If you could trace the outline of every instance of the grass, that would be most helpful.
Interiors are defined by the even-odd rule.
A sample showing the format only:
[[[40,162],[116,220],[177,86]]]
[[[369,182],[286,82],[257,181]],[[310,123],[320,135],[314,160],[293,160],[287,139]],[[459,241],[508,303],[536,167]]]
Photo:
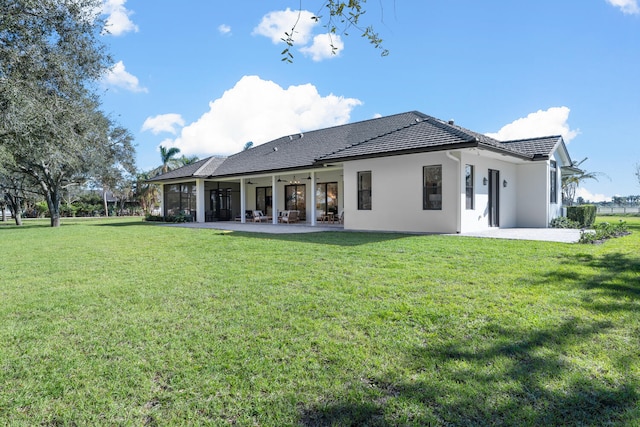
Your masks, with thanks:
[[[625,218],[634,234],[597,245],[584,245],[455,237],[333,232],[298,235],[268,235],[158,226],[131,219],[99,220],[65,220],[59,229],[51,229],[43,222],[28,222],[21,228],[0,224],[3,254],[0,269],[0,425],[219,425],[302,426],[359,425],[640,425],[640,218]]]

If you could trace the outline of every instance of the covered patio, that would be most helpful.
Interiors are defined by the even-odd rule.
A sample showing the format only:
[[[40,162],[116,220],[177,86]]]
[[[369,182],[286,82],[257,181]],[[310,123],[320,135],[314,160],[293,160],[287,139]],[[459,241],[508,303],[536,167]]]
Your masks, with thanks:
[[[175,181],[171,182],[172,171],[165,175],[165,184],[161,186],[161,211],[168,215],[175,215],[179,213],[189,216],[195,223],[239,222],[243,223],[254,223],[253,212],[258,211],[263,213],[262,224],[266,221],[276,226],[280,221],[282,212],[297,211],[297,222],[312,226],[330,225],[338,220],[339,215],[344,206],[342,168],[338,167],[329,167],[320,169],[307,169],[278,174],[259,174],[243,177],[215,178],[193,175],[187,180],[183,177],[176,177]]]

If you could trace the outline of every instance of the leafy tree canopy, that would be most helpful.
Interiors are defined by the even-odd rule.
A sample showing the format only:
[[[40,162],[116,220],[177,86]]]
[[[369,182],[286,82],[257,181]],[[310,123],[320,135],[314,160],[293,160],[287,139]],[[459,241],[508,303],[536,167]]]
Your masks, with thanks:
[[[339,34],[348,35],[352,29],[359,33],[361,37],[367,39],[374,48],[380,50],[382,56],[387,56],[390,52],[383,45],[383,40],[372,25],[363,25],[362,21],[366,12],[366,0],[350,0],[346,1],[336,0],[323,0],[317,14],[311,18],[317,22],[326,15],[328,23],[324,25],[331,35]],[[298,19],[291,29],[292,30],[286,32],[281,40],[288,45],[282,52],[282,61],[291,63],[293,60],[293,54],[291,51],[295,41],[296,28],[302,15],[300,13]],[[332,42],[331,47],[334,54],[337,49]],[[299,10],[302,11],[303,1],[300,0]],[[379,6],[382,8],[382,1]]]
[[[59,226],[59,209],[62,190],[69,183],[105,178],[109,169],[133,171],[134,150],[129,133],[118,126],[99,109],[99,101],[95,93],[95,83],[108,68],[111,61],[99,37],[104,24],[98,17],[102,0],[0,0],[0,10],[4,11],[0,25],[0,154],[13,173],[21,173],[28,177],[46,199],[51,216],[51,226]]]

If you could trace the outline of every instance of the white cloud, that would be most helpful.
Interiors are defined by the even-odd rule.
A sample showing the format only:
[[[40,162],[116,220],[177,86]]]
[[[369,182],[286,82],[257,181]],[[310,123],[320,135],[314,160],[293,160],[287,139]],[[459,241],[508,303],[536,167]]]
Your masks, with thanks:
[[[182,154],[203,156],[216,154],[227,155],[241,151],[246,141],[253,141],[255,146],[282,136],[347,123],[353,108],[362,104],[361,100],[332,95],[321,96],[313,85],[308,84],[283,88],[271,81],[265,81],[256,76],[244,76],[233,88],[228,90],[219,98],[209,103],[209,110],[196,121],[183,128],[178,138],[164,140],[161,145],[179,147]]]
[[[102,11],[104,15],[108,15],[105,24],[105,29],[107,33],[115,36],[119,36],[125,33],[133,31],[134,32],[138,32],[139,30],[138,26],[131,21],[130,16],[134,13],[126,9],[125,4],[127,0],[104,0]]]
[[[124,89],[133,92],[148,92],[147,88],[140,86],[138,78],[126,71],[123,61],[119,61],[106,74],[102,80],[108,85]]]
[[[307,56],[311,56],[312,60],[317,62],[328,58],[337,57],[344,48],[344,43],[339,35],[321,34],[314,37],[312,45],[300,48],[300,51]],[[332,46],[337,49],[334,51],[332,50]]]
[[[153,117],[148,117],[145,121],[142,127],[142,131],[150,131],[156,135],[163,132],[167,132],[173,134],[177,134],[176,126],[183,127],[185,122],[180,114],[171,113],[169,114],[164,114]]]
[[[640,7],[637,0],[605,0],[610,4],[615,7],[619,7],[624,14],[640,14]]]
[[[281,39],[286,38],[285,32],[290,33],[295,25],[295,32],[292,36],[295,45],[306,45],[310,40],[314,26],[318,23],[312,19],[315,15],[307,10],[297,11],[293,11],[288,8],[284,11],[277,11],[271,12],[265,15],[258,26],[254,28],[253,35],[261,35],[270,38],[274,44],[282,43]]]
[[[225,24],[221,24],[218,28],[219,33],[223,35],[230,35],[231,33],[231,28],[230,26]]]
[[[575,196],[576,198],[581,197],[586,201],[593,202],[598,202],[611,201],[611,197],[603,194],[594,194],[589,191],[585,188],[581,187],[577,187]]]
[[[496,139],[503,141],[554,135],[561,135],[567,144],[581,132],[578,130],[572,130],[567,122],[570,111],[569,107],[562,107],[552,107],[545,111],[541,110],[534,113],[530,113],[527,117],[518,119],[511,123],[504,126],[496,133],[487,133],[487,135]]]

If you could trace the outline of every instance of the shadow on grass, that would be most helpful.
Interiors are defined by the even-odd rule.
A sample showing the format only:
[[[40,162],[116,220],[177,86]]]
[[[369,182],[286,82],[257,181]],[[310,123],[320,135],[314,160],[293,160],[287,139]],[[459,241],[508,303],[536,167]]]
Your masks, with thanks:
[[[637,425],[640,415],[639,378],[628,370],[637,363],[637,349],[629,343],[621,347],[615,341],[633,333],[633,325],[621,332],[620,318],[617,314],[623,311],[625,319],[637,312],[640,299],[640,257],[618,252],[599,255],[583,254],[568,254],[560,262],[577,268],[549,272],[536,282],[541,286],[562,283],[568,288],[575,287],[583,290],[583,308],[611,318],[605,322],[584,318],[566,317],[558,324],[542,329],[525,328],[506,324],[490,323],[462,334],[457,330],[447,334],[446,324],[426,339],[423,346],[407,353],[405,366],[395,367],[392,374],[354,385],[347,395],[367,396],[363,398],[326,397],[326,401],[306,408],[300,418],[301,424],[309,426],[358,425],[388,426],[393,425],[524,425],[528,426],[551,425],[573,426],[584,425]]]
[[[541,282],[546,283],[559,280],[568,282],[577,287],[590,291],[583,299],[587,307],[607,313],[624,310],[636,311],[638,302],[640,298],[640,258],[621,253],[609,253],[596,256],[589,254],[570,255],[561,263],[571,265],[580,265],[589,267],[596,273],[581,273],[577,271],[548,273]],[[603,296],[607,301],[603,300]]]
[[[368,396],[352,403],[341,401],[316,405],[307,409],[301,414],[300,423],[307,426],[356,425],[388,426],[393,425],[530,425],[609,425],[627,422],[629,414],[637,408],[639,397],[635,388],[636,384],[598,378],[566,356],[567,350],[577,341],[584,342],[612,326],[609,322],[586,323],[570,318],[562,324],[542,330],[526,331],[494,324],[487,325],[484,330],[462,338],[458,337],[440,344],[427,343],[407,355],[406,366],[395,370],[403,373],[403,380],[398,381],[393,378],[374,378],[360,383],[352,394]]]
[[[138,221],[131,221],[133,220],[119,222],[115,222],[96,224],[95,225],[103,227],[117,227],[140,226],[150,226],[155,224],[152,222],[148,222],[142,220],[142,219]]]
[[[409,237],[411,235],[394,233],[384,233],[332,231],[325,231],[321,232],[284,234],[249,233],[247,232],[232,232],[227,235],[234,237],[245,237],[286,242],[307,243],[340,246],[356,246],[402,239]]]

